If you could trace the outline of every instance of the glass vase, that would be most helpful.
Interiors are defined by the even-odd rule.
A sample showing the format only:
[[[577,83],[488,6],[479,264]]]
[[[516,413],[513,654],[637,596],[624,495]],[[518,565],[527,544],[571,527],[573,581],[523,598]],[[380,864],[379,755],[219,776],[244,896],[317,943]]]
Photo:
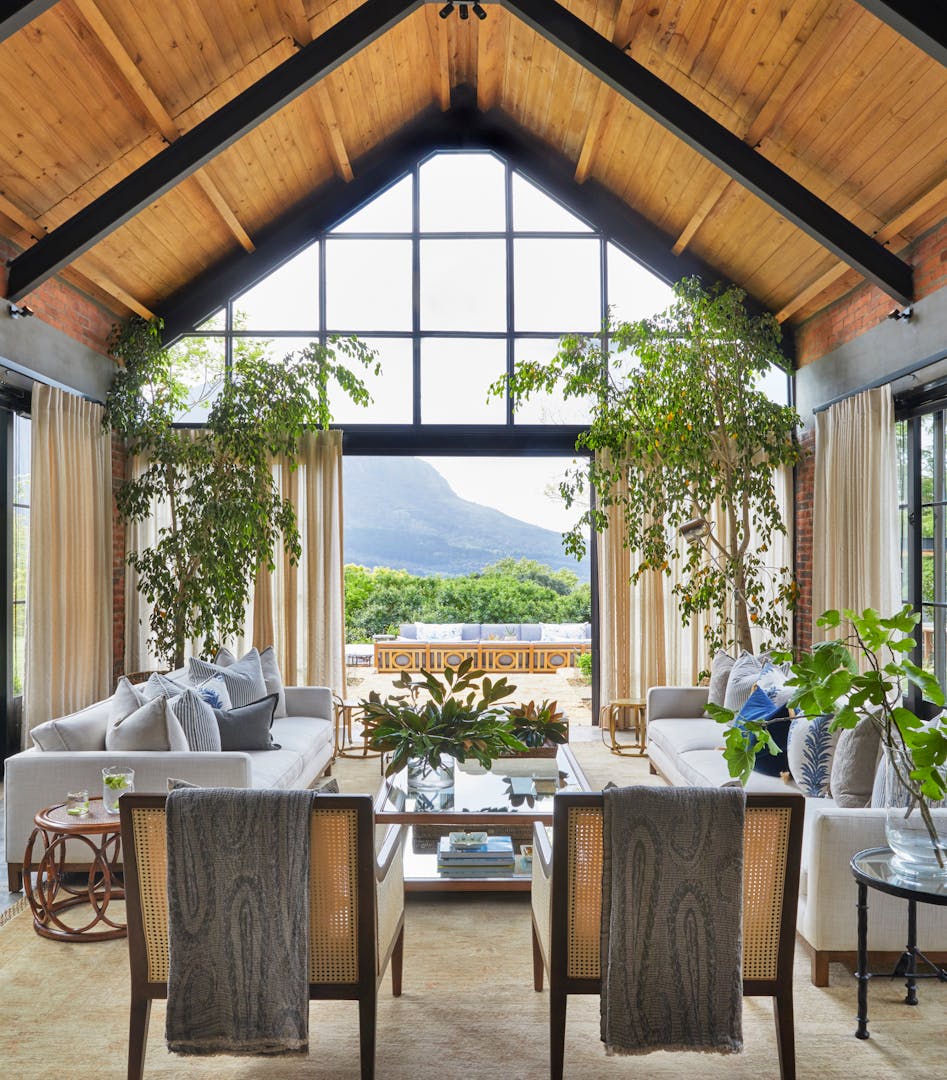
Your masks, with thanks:
[[[885,748],[885,778],[884,795],[886,840],[894,855],[894,864],[901,872],[914,878],[947,876],[947,814],[932,814],[935,832],[933,836],[917,801],[911,794],[905,783],[914,765],[910,757],[904,750]]]
[[[412,758],[408,760],[408,791],[423,791],[443,789],[452,787],[454,782],[454,758],[443,757],[435,768],[425,758]]]
[[[119,814],[119,798],[123,793],[134,790],[134,770],[130,768],[121,766],[110,766],[102,769],[103,787],[103,807],[106,812],[115,815]]]

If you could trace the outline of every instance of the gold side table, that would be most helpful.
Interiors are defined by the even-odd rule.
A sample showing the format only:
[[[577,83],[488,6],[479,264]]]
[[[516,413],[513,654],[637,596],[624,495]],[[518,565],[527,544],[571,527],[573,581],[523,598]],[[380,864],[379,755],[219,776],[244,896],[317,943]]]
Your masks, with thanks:
[[[600,708],[599,723],[603,736],[607,727],[609,737],[608,748],[614,754],[622,756],[646,757],[646,716],[645,703],[637,699],[617,699]],[[618,723],[623,714],[627,715],[630,722],[626,730],[634,731],[634,743],[620,743],[617,738]]]
[[[333,694],[335,721],[335,757],[344,758],[365,758],[381,756],[381,752],[371,748],[363,732],[361,742],[354,742],[352,728],[353,721],[360,712],[358,700],[343,699]]]

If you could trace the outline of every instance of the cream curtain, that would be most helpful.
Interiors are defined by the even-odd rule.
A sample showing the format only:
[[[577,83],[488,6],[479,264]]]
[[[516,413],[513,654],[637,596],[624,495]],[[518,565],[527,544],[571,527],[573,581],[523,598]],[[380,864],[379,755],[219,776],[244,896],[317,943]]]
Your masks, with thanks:
[[[814,621],[823,610],[849,608],[859,611],[871,606],[887,616],[901,607],[896,439],[891,387],[882,387],[853,396],[816,415],[813,527],[813,569],[812,600]],[[824,640],[825,632],[813,624],[813,641]]]
[[[326,685],[341,695],[344,689],[344,592],[342,534],[342,432],[335,431],[307,433],[301,440],[295,470],[287,460],[273,464],[282,495],[290,499],[296,511],[302,546],[301,562],[293,568],[284,552],[277,556],[275,572],[260,571],[248,608],[243,635],[227,645],[240,653],[254,643],[259,649],[274,645],[286,685]],[[162,666],[147,646],[149,608],[130,570],[126,587],[126,669],[147,670]],[[151,519],[129,527],[128,549],[137,550],[154,542],[166,516],[162,507],[155,507]],[[190,641],[185,651],[199,656],[201,642]]]
[[[36,383],[32,395],[31,511],[26,616],[23,746],[29,746],[29,730],[44,721],[76,710],[111,694],[113,656],[111,443],[102,426],[103,409],[74,395]]]

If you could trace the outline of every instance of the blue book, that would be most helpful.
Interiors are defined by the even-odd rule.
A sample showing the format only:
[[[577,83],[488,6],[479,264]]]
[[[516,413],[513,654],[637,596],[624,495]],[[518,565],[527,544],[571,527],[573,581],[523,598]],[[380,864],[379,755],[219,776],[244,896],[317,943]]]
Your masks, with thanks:
[[[438,860],[446,864],[477,863],[512,862],[514,855],[513,845],[511,838],[507,836],[488,837],[485,845],[479,846],[476,850],[468,848],[458,849],[452,847],[449,838],[445,836],[440,838],[438,850]]]

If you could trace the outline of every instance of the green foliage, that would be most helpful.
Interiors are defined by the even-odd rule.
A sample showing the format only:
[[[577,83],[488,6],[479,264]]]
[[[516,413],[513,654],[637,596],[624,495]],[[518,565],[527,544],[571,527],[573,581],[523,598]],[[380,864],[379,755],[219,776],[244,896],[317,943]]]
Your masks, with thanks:
[[[568,727],[562,712],[558,710],[557,701],[544,700],[537,706],[534,700],[514,706],[507,711],[513,735],[528,748],[536,748],[548,744],[564,744],[568,739]]]
[[[568,570],[555,571],[531,560],[504,559],[474,574],[457,577],[422,577],[384,567],[370,569],[352,565],[345,566],[346,618],[346,640],[357,641],[356,632],[371,635],[388,632],[400,622],[580,622],[589,620],[591,607],[590,587]]]
[[[908,658],[916,643],[913,632],[921,617],[907,605],[887,619],[871,608],[862,612],[829,610],[821,615],[817,625],[833,630],[844,631],[843,636],[820,643],[793,663],[787,685],[795,689],[789,705],[807,717],[834,713],[832,729],[852,729],[865,716],[877,727],[884,747],[904,752],[911,765],[906,773],[898,769],[899,780],[915,798],[932,838],[936,835],[929,804],[947,796],[947,725],[942,717],[926,726],[917,714],[903,705],[903,695],[909,684],[917,687],[923,700],[938,709],[945,705],[945,694],[935,678]],[[732,727],[727,731],[725,755],[731,774],[746,782],[761,746],[752,744],[760,736],[761,724],[741,723],[742,728]],[[720,723],[733,723],[734,713],[721,707],[707,706],[708,712]]]
[[[293,505],[281,497],[270,463],[281,454],[292,460],[305,430],[329,425],[327,386],[333,380],[358,403],[369,400],[363,383],[342,364],[340,357],[377,371],[374,354],[354,339],[310,346],[275,363],[267,356],[267,343],[238,337],[228,377],[218,370],[206,339],[194,338],[171,350],[161,347],[160,325],[135,318],[113,329],[110,354],[124,364],[116,373],[106,401],[105,426],[124,438],[130,454],[141,455],[144,465],[139,477],[123,482],[117,494],[118,511],[129,521],[146,521],[155,502],[167,504],[170,518],[153,547],[128,553],[127,561],[138,573],[139,588],[152,605],[150,642],[158,655],[176,664],[182,663],[185,640],[200,637],[207,653],[241,629],[254,577],[261,565],[273,565],[274,548],[280,541],[294,563],[301,551]],[[206,425],[195,432],[174,427],[175,419],[194,406],[195,388],[204,384],[197,405],[207,409]]]
[[[577,659],[576,665],[581,674],[587,679],[591,681],[593,674],[593,659],[592,652],[588,651],[580,654]]]
[[[368,699],[359,702],[371,748],[391,754],[385,775],[393,775],[405,767],[409,759],[420,759],[433,769],[440,767],[443,757],[452,757],[462,762],[471,757],[486,767],[502,752],[522,752],[527,748],[513,734],[506,710],[497,703],[517,689],[503,677],[494,682],[482,670],[474,669],[472,659],[467,659],[455,668],[445,667],[442,677],[422,670],[422,682],[417,687],[408,673],[403,673],[392,685],[407,692],[382,699],[377,692],[371,692]],[[419,690],[428,696],[422,705],[418,703]]]
[[[589,484],[598,498],[566,538],[566,549],[580,557],[585,552],[585,529],[605,530],[610,506],[619,508],[628,545],[637,555],[634,581],[647,571],[668,572],[671,559],[684,558],[684,575],[675,590],[684,624],[700,612],[716,614],[705,634],[710,650],[733,643],[752,651],[751,624],[759,625],[773,640],[784,640],[788,629],[784,611],[794,605],[796,592],[790,569],[783,567],[772,573],[763,559],[775,534],[786,533],[773,487],[773,469],[797,461],[796,411],[772,402],[754,385],[773,365],[786,366],[779,348],[780,327],[771,316],[751,317],[743,306],[744,293],[740,289],[705,290],[697,279],[684,279],[675,288],[676,300],[666,312],[637,322],[607,325],[608,346],[599,338],[565,337],[552,362],[520,362],[508,388],[516,401],[538,392],[593,399],[593,420],[576,447],[596,452],[590,464],[575,468],[559,488],[567,506],[579,501]],[[710,556],[697,544],[678,555],[676,539],[680,525],[698,517],[721,522],[716,532],[706,538]],[[504,378],[491,389],[499,395],[508,389]]]

